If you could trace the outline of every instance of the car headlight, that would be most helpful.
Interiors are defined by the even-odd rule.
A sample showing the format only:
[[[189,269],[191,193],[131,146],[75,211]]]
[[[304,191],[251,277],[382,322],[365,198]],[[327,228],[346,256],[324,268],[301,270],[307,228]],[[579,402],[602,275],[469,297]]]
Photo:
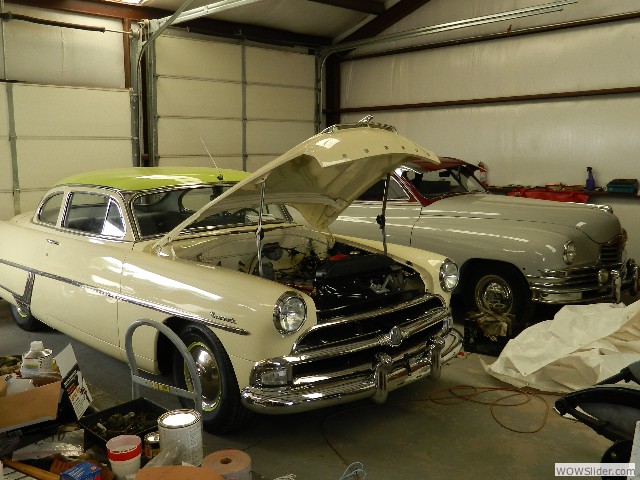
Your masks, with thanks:
[[[563,250],[563,259],[565,263],[569,265],[573,263],[576,255],[576,244],[570,240],[564,243]]]
[[[277,301],[274,309],[273,318],[276,329],[283,334],[290,334],[295,332],[300,329],[306,319],[306,305],[303,299],[297,293],[289,291],[284,293]]]
[[[439,278],[441,288],[446,292],[450,292],[454,290],[458,283],[459,277],[459,272],[457,264],[453,260],[446,258],[443,262],[440,267]]]

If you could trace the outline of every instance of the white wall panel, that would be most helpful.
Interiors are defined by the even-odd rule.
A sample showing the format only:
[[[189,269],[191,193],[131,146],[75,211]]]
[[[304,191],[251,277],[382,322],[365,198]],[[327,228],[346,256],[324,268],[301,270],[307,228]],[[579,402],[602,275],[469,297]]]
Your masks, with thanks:
[[[20,139],[18,143],[19,164],[18,173],[21,191],[37,189],[48,189],[50,185],[67,176],[81,172],[101,169],[132,166],[131,153],[131,142],[114,139],[103,139],[99,141],[93,139],[37,138]]]
[[[640,83],[640,62],[632,61],[637,55],[637,20],[612,25],[603,25],[567,30],[490,42],[477,43],[390,56],[366,59],[342,64],[342,107],[346,108],[363,106],[403,104],[504,97],[590,90],[632,86]]]
[[[33,83],[111,88],[124,88],[124,66],[123,35],[119,33],[90,31],[31,23],[18,20],[2,22],[6,30],[4,48],[0,49],[1,71],[6,71],[7,79]],[[4,10],[36,18],[74,24],[102,27],[112,30],[123,30],[122,22],[118,20],[56,12],[44,9],[6,4]]]
[[[18,84],[3,84],[0,100],[3,104],[0,113],[0,176],[0,193],[11,198],[10,207],[4,206],[0,212],[1,218],[7,218],[15,214],[12,194],[13,188],[13,163],[17,163],[17,172],[20,210],[24,211],[34,207],[44,191],[57,181],[68,175],[80,172],[111,167],[132,166],[132,152],[130,94],[128,90],[122,90]],[[16,137],[15,159],[12,155],[7,135],[9,119],[12,115]],[[13,101],[11,105],[7,102],[9,90]]]
[[[443,108],[405,112],[373,112],[375,121],[392,124],[403,134],[441,155],[458,157],[473,163],[484,162],[489,168],[488,181],[494,185],[518,184],[527,185],[543,185],[547,183],[583,184],[586,177],[586,166],[593,166],[598,185],[604,185],[613,178],[640,177],[637,160],[640,147],[640,95],[596,97],[579,102],[555,100],[555,101],[462,108]],[[356,121],[366,113],[346,115],[346,121]]]
[[[557,24],[638,11],[638,0],[617,0],[613,1],[593,0],[580,0],[574,4],[565,6],[561,11],[506,20],[488,24],[441,32],[425,36],[421,36],[399,41],[387,42],[357,49],[356,54],[444,41],[519,30],[547,25]],[[448,0],[444,2],[429,2],[415,12],[396,23],[381,35],[410,31],[432,26],[446,24],[463,20],[510,11],[523,8],[550,3],[550,1],[513,0]]]
[[[131,139],[130,98],[128,91],[124,90],[91,89],[75,87],[60,87],[36,85],[19,85],[13,87],[15,109],[16,131],[17,136],[58,137],[62,136]]]
[[[178,157],[188,155],[206,155],[206,150],[202,144],[201,137],[211,154],[227,156],[237,154],[242,151],[242,124],[241,120],[190,119],[168,118],[160,118],[158,122],[158,133],[161,140],[160,145],[163,146],[160,157],[169,156]]]

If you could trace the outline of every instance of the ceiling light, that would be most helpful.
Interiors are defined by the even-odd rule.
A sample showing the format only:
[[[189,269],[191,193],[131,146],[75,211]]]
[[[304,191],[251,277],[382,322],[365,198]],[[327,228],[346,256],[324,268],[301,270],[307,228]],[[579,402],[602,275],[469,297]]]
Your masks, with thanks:
[[[114,3],[130,4],[135,5],[141,5],[147,1],[148,0],[102,0],[104,1],[108,1]]]

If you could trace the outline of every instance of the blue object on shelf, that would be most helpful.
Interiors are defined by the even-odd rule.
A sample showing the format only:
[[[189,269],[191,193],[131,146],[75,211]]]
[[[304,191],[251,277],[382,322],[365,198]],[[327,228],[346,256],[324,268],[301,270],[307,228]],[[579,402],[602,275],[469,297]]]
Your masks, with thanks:
[[[636,194],[639,187],[639,183],[637,179],[614,179],[607,184],[606,187],[607,192],[616,193],[621,193]]]

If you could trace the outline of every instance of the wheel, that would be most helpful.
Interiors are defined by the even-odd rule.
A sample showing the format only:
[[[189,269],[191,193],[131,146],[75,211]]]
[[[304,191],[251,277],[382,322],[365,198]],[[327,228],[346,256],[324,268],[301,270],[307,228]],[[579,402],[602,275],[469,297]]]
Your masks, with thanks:
[[[511,330],[511,335],[516,334],[525,328],[533,313],[533,304],[527,283],[520,273],[510,266],[505,265],[477,266],[474,272],[467,278],[464,291],[465,305],[468,310],[477,310],[481,312],[489,312],[499,315],[511,315],[514,319]]]
[[[250,417],[250,412],[241,404],[238,384],[229,358],[224,348],[219,340],[207,327],[195,324],[189,324],[178,334],[195,361],[202,388],[203,409],[202,416],[203,425],[206,430],[213,433],[223,433],[237,429],[247,422]],[[193,390],[187,366],[182,356],[176,349],[174,353],[173,372],[175,382],[178,387]],[[186,407],[193,408],[193,401],[179,396],[181,404]]]
[[[39,331],[44,329],[45,325],[34,317],[21,311],[17,306],[11,305],[10,308],[11,314],[14,320],[19,327],[23,330],[31,332]]]

